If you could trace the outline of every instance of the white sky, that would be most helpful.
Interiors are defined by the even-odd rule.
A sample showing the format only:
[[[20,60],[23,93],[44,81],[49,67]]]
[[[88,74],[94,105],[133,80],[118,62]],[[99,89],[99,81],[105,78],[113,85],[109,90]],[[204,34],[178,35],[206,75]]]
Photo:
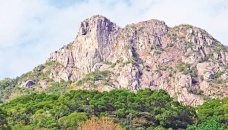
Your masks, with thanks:
[[[172,27],[181,24],[190,24],[199,27],[208,31],[211,35],[222,43],[228,46],[228,0],[118,0],[114,1],[108,0],[0,0],[0,79],[7,77],[13,78],[31,70],[37,65],[45,62],[51,52],[57,50],[63,46],[74,40],[78,30],[78,25],[85,19],[97,14],[103,15],[123,28],[127,24],[135,23],[146,20],[153,19],[157,19],[165,21],[168,26]]]

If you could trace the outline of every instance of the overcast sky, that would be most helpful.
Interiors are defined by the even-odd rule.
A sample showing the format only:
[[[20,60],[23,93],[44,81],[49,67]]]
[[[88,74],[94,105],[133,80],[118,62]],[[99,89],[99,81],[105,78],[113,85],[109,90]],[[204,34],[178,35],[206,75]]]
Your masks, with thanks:
[[[118,0],[114,1],[110,0],[0,0],[0,79],[7,77],[13,78],[31,70],[36,66],[45,62],[51,52],[56,50],[74,40],[76,36],[80,22],[87,18],[91,17],[93,15],[99,14],[105,16],[113,22],[122,27],[129,24],[151,19],[157,19],[165,21],[168,26],[172,27],[181,24],[190,24],[199,27],[208,31],[211,35],[222,43],[228,46],[228,0]]]

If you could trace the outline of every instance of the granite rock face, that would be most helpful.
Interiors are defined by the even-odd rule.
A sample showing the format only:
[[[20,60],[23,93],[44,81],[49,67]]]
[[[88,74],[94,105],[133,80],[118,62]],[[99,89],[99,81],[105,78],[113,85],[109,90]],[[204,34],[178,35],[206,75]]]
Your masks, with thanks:
[[[78,33],[74,42],[52,53],[46,62],[58,62],[60,65],[51,68],[50,78],[57,82],[62,79],[66,81],[70,80],[76,82],[82,79],[87,74],[97,71],[109,71],[110,73],[108,84],[99,79],[95,83],[100,91],[106,91],[114,89],[120,89],[124,88],[133,91],[146,88],[150,88],[155,90],[162,89],[166,90],[170,95],[186,104],[195,106],[203,103],[208,98],[220,98],[228,96],[228,48],[220,43],[205,31],[199,28],[188,25],[182,25],[171,28],[166,25],[163,21],[155,20],[150,20],[134,24],[130,24],[123,28],[119,27],[114,23],[102,16],[96,15],[82,22]],[[77,86],[79,88],[96,89],[85,83]]]

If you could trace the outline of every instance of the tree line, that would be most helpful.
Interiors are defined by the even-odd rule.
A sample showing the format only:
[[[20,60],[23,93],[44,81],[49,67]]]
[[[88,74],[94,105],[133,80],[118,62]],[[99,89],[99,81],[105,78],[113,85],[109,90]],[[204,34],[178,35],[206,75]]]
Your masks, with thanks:
[[[106,121],[109,126],[118,129],[127,129],[125,130],[134,129],[147,130],[158,129],[162,130],[169,129],[182,129],[195,130],[204,128],[205,129],[228,129],[228,98],[211,100],[210,102],[205,103],[201,106],[195,108],[183,105],[169,96],[164,90],[155,91],[148,89],[140,90],[136,93],[125,90],[113,90],[109,92],[101,92],[94,90],[73,90],[61,96],[60,95],[41,93],[39,94],[35,93],[14,99],[0,106],[0,129],[50,129],[54,130],[61,129],[82,129],[93,125],[99,127],[101,130],[102,122]],[[100,123],[101,125],[95,125]]]

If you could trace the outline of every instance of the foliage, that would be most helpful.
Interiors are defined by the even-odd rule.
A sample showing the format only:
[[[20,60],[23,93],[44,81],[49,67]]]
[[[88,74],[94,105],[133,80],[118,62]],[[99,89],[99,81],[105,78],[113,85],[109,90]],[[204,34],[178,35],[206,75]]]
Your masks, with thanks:
[[[59,66],[60,65],[59,63],[54,61],[49,61],[51,62],[46,62],[45,65],[39,65],[29,72],[21,75],[20,77],[16,77],[15,79],[6,78],[0,81],[0,104],[8,100],[9,99],[23,95],[28,94],[32,94],[30,93],[35,92],[35,88],[41,87],[39,85],[39,81],[43,81],[44,80],[48,82],[54,82],[48,77],[51,71],[50,67],[51,68],[55,66]],[[22,85],[28,80],[32,80],[35,83],[34,88],[28,88]],[[44,73],[44,69],[46,70]],[[55,87],[51,87],[49,88],[53,88]],[[61,83],[60,85],[62,85]],[[53,86],[55,86],[54,84]]]
[[[183,72],[184,74],[188,74],[190,70],[190,68],[189,70],[190,65],[186,63],[181,62],[176,64],[176,68],[179,72]]]
[[[159,51],[155,51],[155,55],[156,54],[158,55],[162,53]]]
[[[44,64],[51,67],[58,65],[59,65],[61,64],[55,61],[49,61]]]
[[[204,91],[203,93],[203,90],[195,88],[187,88],[187,90],[190,94],[191,93],[198,95],[203,95]]]
[[[226,129],[221,127],[221,124],[218,123],[218,119],[215,117],[214,117],[209,120],[205,122],[201,122],[203,123],[196,125],[198,126],[193,125],[189,125],[186,130],[224,130]]]
[[[8,123],[11,127],[16,129],[21,126],[33,129],[60,129],[75,128],[84,121],[94,116],[99,117],[107,116],[111,118],[122,127],[128,129],[134,129],[141,128],[145,129],[150,128],[154,128],[159,126],[166,129],[171,128],[175,129],[180,128],[185,129],[188,124],[195,124],[198,120],[195,109],[189,106],[183,106],[168,95],[164,90],[154,91],[148,89],[140,90],[137,93],[129,92],[125,90],[113,90],[109,92],[103,92],[103,93],[93,90],[88,91],[84,90],[71,91],[62,96],[42,93],[38,94],[35,93],[17,98],[7,103],[2,106],[8,113],[7,119]]]
[[[190,47],[194,45],[194,43],[192,42],[185,42],[185,45],[188,47]]]
[[[22,87],[24,88],[17,87],[19,79],[21,78],[18,77],[14,79],[6,78],[0,81],[0,104],[4,103],[5,101],[9,99],[11,95],[15,95],[15,93],[17,97],[18,96],[26,94],[32,94],[30,93],[34,90],[31,88],[26,88]]]
[[[212,99],[211,101],[207,102],[206,102],[202,105],[198,107],[197,107],[199,118],[200,116],[201,121],[205,122],[211,119],[212,119],[213,116],[216,116],[218,118],[218,122],[220,123],[227,128],[228,124],[228,98],[223,98],[225,99]]]
[[[222,53],[219,51],[221,51],[221,47],[217,46],[219,47],[217,47],[213,50],[218,54]]]
[[[9,98],[9,96],[12,92],[14,88],[15,90],[15,87],[17,83],[17,82],[18,81],[14,80],[8,78],[6,78],[0,81],[0,103]]]
[[[110,62],[111,61],[106,61],[105,64],[110,65],[111,68],[114,68],[116,65],[118,61],[114,63]]]
[[[7,114],[6,111],[4,111],[1,107],[0,109],[0,129],[7,129],[8,128],[8,124],[6,118]]]
[[[175,42],[177,39],[177,34],[172,34],[172,38]]]
[[[58,121],[61,128],[62,129],[73,129],[77,128],[79,122],[85,121],[89,118],[84,114],[86,113],[80,112],[82,113],[74,112],[70,114],[71,115],[61,117]]]
[[[225,73],[224,71],[220,71],[216,73],[215,74],[213,78],[216,79],[220,77],[221,75]]]
[[[175,44],[172,43],[168,44],[168,47],[173,47],[174,45]]]
[[[51,82],[50,87],[49,86],[46,90],[45,88],[45,92],[49,94],[54,94],[63,95],[67,92],[67,88],[68,90],[71,86],[72,81],[65,81],[61,79],[60,82]]]
[[[101,71],[97,70],[95,71],[85,75],[82,79],[77,82],[76,85],[79,86],[83,85],[85,83],[89,83],[91,86],[96,87],[95,85],[95,81],[102,80],[106,82],[108,82],[110,77],[111,72],[109,71]]]
[[[105,64],[110,65],[112,65],[112,62],[108,61],[106,61]]]

